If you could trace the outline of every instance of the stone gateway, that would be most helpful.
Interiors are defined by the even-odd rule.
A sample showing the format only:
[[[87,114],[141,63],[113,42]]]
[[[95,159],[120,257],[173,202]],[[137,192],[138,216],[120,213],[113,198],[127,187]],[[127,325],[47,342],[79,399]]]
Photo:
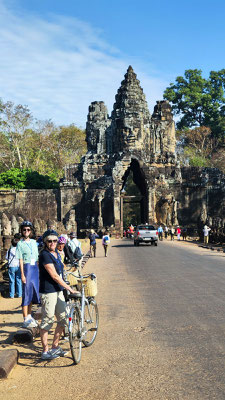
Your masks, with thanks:
[[[206,223],[218,230],[223,231],[225,226],[225,177],[219,170],[210,168],[202,168],[180,167],[176,154],[175,126],[170,104],[166,101],[157,101],[152,116],[149,111],[145,96],[136,75],[130,65],[116,95],[113,110],[110,117],[103,101],[93,101],[89,107],[86,129],[87,152],[79,164],[70,165],[65,167],[65,175],[61,182],[59,189],[45,190],[0,191],[0,211],[4,214],[1,221],[1,230],[9,234],[14,231],[17,223],[24,217],[35,222],[38,229],[43,230],[48,219],[54,220],[54,225],[60,229],[82,231],[92,228],[99,230],[108,227],[112,233],[121,234],[123,230],[123,204],[129,200],[124,191],[128,176],[132,173],[134,183],[138,188],[140,195],[137,201],[140,203],[140,222],[191,227],[201,227]]]
[[[112,227],[116,232],[121,233],[123,229],[123,217],[124,187],[131,170],[133,174],[133,179],[140,192],[141,222],[163,224],[170,226],[179,224],[187,226],[201,224],[210,218],[223,228],[224,222],[225,177],[218,170],[207,168],[180,168],[175,151],[176,142],[175,135],[175,126],[170,104],[166,101],[158,101],[151,116],[149,112],[147,102],[139,81],[130,65],[115,98],[115,103],[110,118],[104,102],[100,101],[92,102],[89,108],[86,129],[87,154],[83,158],[80,164],[67,166],[65,170],[65,177],[60,184],[62,215],[67,218],[73,205],[75,212],[78,229]],[[215,193],[218,199],[215,205]]]

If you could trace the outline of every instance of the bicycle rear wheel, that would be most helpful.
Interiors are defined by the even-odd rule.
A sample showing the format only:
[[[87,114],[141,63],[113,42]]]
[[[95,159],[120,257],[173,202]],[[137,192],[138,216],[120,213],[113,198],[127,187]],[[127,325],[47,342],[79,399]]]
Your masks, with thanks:
[[[89,307],[86,303],[84,309],[84,325],[86,332],[83,340],[82,341],[85,346],[88,347],[92,345],[96,337],[98,328],[99,321],[99,317],[97,304],[95,300],[91,299],[89,302]]]
[[[70,324],[71,322],[71,327],[69,330],[69,335],[70,347],[73,360],[75,364],[79,363],[81,359],[82,346],[81,337],[81,325],[80,316],[78,310],[74,307],[71,311],[70,317],[71,319]]]

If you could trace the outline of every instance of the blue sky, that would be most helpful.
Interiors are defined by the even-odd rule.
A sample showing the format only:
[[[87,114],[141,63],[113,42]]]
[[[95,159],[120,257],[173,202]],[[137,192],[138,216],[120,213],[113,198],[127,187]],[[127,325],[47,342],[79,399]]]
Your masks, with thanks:
[[[154,1],[148,0],[115,0],[111,2],[104,0],[87,1],[65,0],[0,0],[0,47],[1,51],[0,74],[0,97],[5,101],[10,100],[16,103],[27,104],[35,118],[43,120],[50,119],[57,124],[66,124],[74,123],[79,126],[85,127],[88,106],[92,101],[99,100],[105,101],[110,115],[116,94],[128,66],[132,65],[141,83],[149,105],[150,112],[152,112],[156,100],[162,99],[165,88],[187,69],[201,68],[205,77],[210,71],[225,68],[224,43],[224,26],[225,0],[191,0],[187,1],[169,0]]]

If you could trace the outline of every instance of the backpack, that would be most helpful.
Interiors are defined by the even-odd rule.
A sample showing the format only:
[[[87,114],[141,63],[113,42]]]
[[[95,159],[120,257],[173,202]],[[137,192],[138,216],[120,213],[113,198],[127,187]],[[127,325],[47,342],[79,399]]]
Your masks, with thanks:
[[[73,255],[76,260],[78,259],[79,260],[82,258],[83,254],[79,246],[77,247],[76,248]]]
[[[110,240],[108,235],[107,234],[104,238],[104,244],[107,245],[109,244]]]

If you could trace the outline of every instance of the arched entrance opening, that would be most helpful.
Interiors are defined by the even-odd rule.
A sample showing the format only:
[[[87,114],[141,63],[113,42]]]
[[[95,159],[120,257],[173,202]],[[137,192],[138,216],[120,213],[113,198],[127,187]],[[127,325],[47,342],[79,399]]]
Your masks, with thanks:
[[[123,232],[123,228],[125,228],[131,223],[135,225],[142,223],[148,222],[147,201],[147,188],[145,176],[143,171],[140,167],[139,163],[136,159],[132,159],[129,167],[126,171],[123,177],[123,183],[120,195],[121,201],[121,233]]]

